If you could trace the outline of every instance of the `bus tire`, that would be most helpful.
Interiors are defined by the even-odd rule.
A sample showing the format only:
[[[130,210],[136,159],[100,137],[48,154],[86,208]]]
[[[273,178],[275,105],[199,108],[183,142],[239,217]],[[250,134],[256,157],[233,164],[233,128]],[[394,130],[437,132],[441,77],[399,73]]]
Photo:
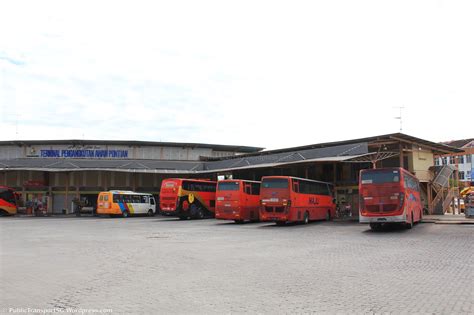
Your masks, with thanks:
[[[414,221],[413,214],[412,212],[410,222],[406,224],[407,229],[412,229],[414,224]]]
[[[286,222],[282,221],[277,221],[276,224],[278,226],[285,226],[286,224]]]
[[[204,218],[204,214],[203,210],[199,207],[197,211],[197,217],[198,219],[202,219]]]
[[[129,213],[127,210],[122,213],[122,217],[125,218],[129,217]]]
[[[331,219],[331,214],[329,209],[326,214],[326,221],[331,221],[332,217]]]
[[[380,231],[381,229],[381,224],[379,223],[370,223],[369,225],[372,231]]]
[[[148,216],[153,217],[154,215],[154,213],[152,209],[149,209],[148,214],[147,212]]]
[[[305,225],[309,223],[309,213],[306,211],[303,218],[303,224],[305,224]]]
[[[186,216],[179,216],[179,220],[186,220],[189,218]]]
[[[235,220],[233,221],[237,224],[243,224],[244,222],[244,220]]]

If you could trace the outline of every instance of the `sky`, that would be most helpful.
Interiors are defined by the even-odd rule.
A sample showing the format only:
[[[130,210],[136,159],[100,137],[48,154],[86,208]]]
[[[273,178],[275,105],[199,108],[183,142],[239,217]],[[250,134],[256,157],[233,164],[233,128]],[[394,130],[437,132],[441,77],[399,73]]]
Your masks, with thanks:
[[[0,2],[0,140],[87,139],[187,142],[256,146],[272,149],[380,135],[400,132],[399,107],[402,107],[402,133],[436,142],[474,137],[472,114],[474,106],[474,1],[439,0],[421,1],[342,1],[243,1],[137,1],[33,1],[13,0]]]

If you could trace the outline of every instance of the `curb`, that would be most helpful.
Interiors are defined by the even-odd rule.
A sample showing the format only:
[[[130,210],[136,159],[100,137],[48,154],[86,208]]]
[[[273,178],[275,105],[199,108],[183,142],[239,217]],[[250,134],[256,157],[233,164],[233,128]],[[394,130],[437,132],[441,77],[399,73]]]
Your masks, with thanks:
[[[462,225],[460,224],[469,225],[474,225],[474,220],[472,221],[451,221],[433,220],[422,220],[421,223],[429,223],[438,224],[455,225]]]
[[[437,224],[459,224],[470,225],[474,225],[474,222],[470,221],[438,221],[434,223]]]

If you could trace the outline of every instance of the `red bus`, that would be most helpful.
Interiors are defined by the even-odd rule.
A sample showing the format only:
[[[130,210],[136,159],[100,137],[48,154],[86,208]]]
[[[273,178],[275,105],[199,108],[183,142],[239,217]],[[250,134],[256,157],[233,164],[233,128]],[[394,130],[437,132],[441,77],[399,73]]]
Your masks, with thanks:
[[[388,223],[398,223],[405,224],[408,228],[412,228],[414,223],[421,221],[423,207],[421,202],[419,180],[413,175],[402,168],[383,168],[381,169],[373,169],[361,170],[359,181],[359,192],[360,196],[359,209],[359,223],[370,223],[371,229],[378,230]]]
[[[214,217],[216,196],[216,187],[217,183],[214,181],[195,179],[190,179],[173,178],[163,180],[160,192],[160,203],[161,213],[165,215],[177,216],[181,219],[196,218],[203,218]]]
[[[0,215],[15,215],[17,212],[18,199],[15,190],[12,189],[8,187],[2,186],[0,186]]]
[[[242,223],[245,221],[259,221],[260,193],[260,182],[244,180],[223,180],[218,182],[216,194],[216,208],[215,215],[216,219],[233,220],[237,223]]]
[[[306,224],[312,220],[318,220],[325,219],[329,221],[335,216],[335,202],[332,193],[333,188],[330,183],[287,176],[269,176],[262,179],[260,198],[261,202],[260,213],[260,219],[263,221],[272,221],[280,225],[290,222],[302,222]]]

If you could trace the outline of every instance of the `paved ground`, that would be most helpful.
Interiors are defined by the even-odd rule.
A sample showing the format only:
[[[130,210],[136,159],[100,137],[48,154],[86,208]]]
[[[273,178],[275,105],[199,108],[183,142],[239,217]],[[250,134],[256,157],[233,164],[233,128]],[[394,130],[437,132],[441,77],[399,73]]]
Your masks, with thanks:
[[[118,219],[90,218],[0,218],[1,249],[0,280],[0,311],[8,312],[10,308],[33,308],[112,309],[114,314],[131,313],[362,313],[422,313],[451,314],[474,313],[474,225],[451,225],[421,224],[410,230],[394,230],[382,232],[371,232],[367,226],[354,223],[319,222],[304,226],[277,227],[269,224],[255,224],[237,225],[214,220],[182,221],[162,217]]]

